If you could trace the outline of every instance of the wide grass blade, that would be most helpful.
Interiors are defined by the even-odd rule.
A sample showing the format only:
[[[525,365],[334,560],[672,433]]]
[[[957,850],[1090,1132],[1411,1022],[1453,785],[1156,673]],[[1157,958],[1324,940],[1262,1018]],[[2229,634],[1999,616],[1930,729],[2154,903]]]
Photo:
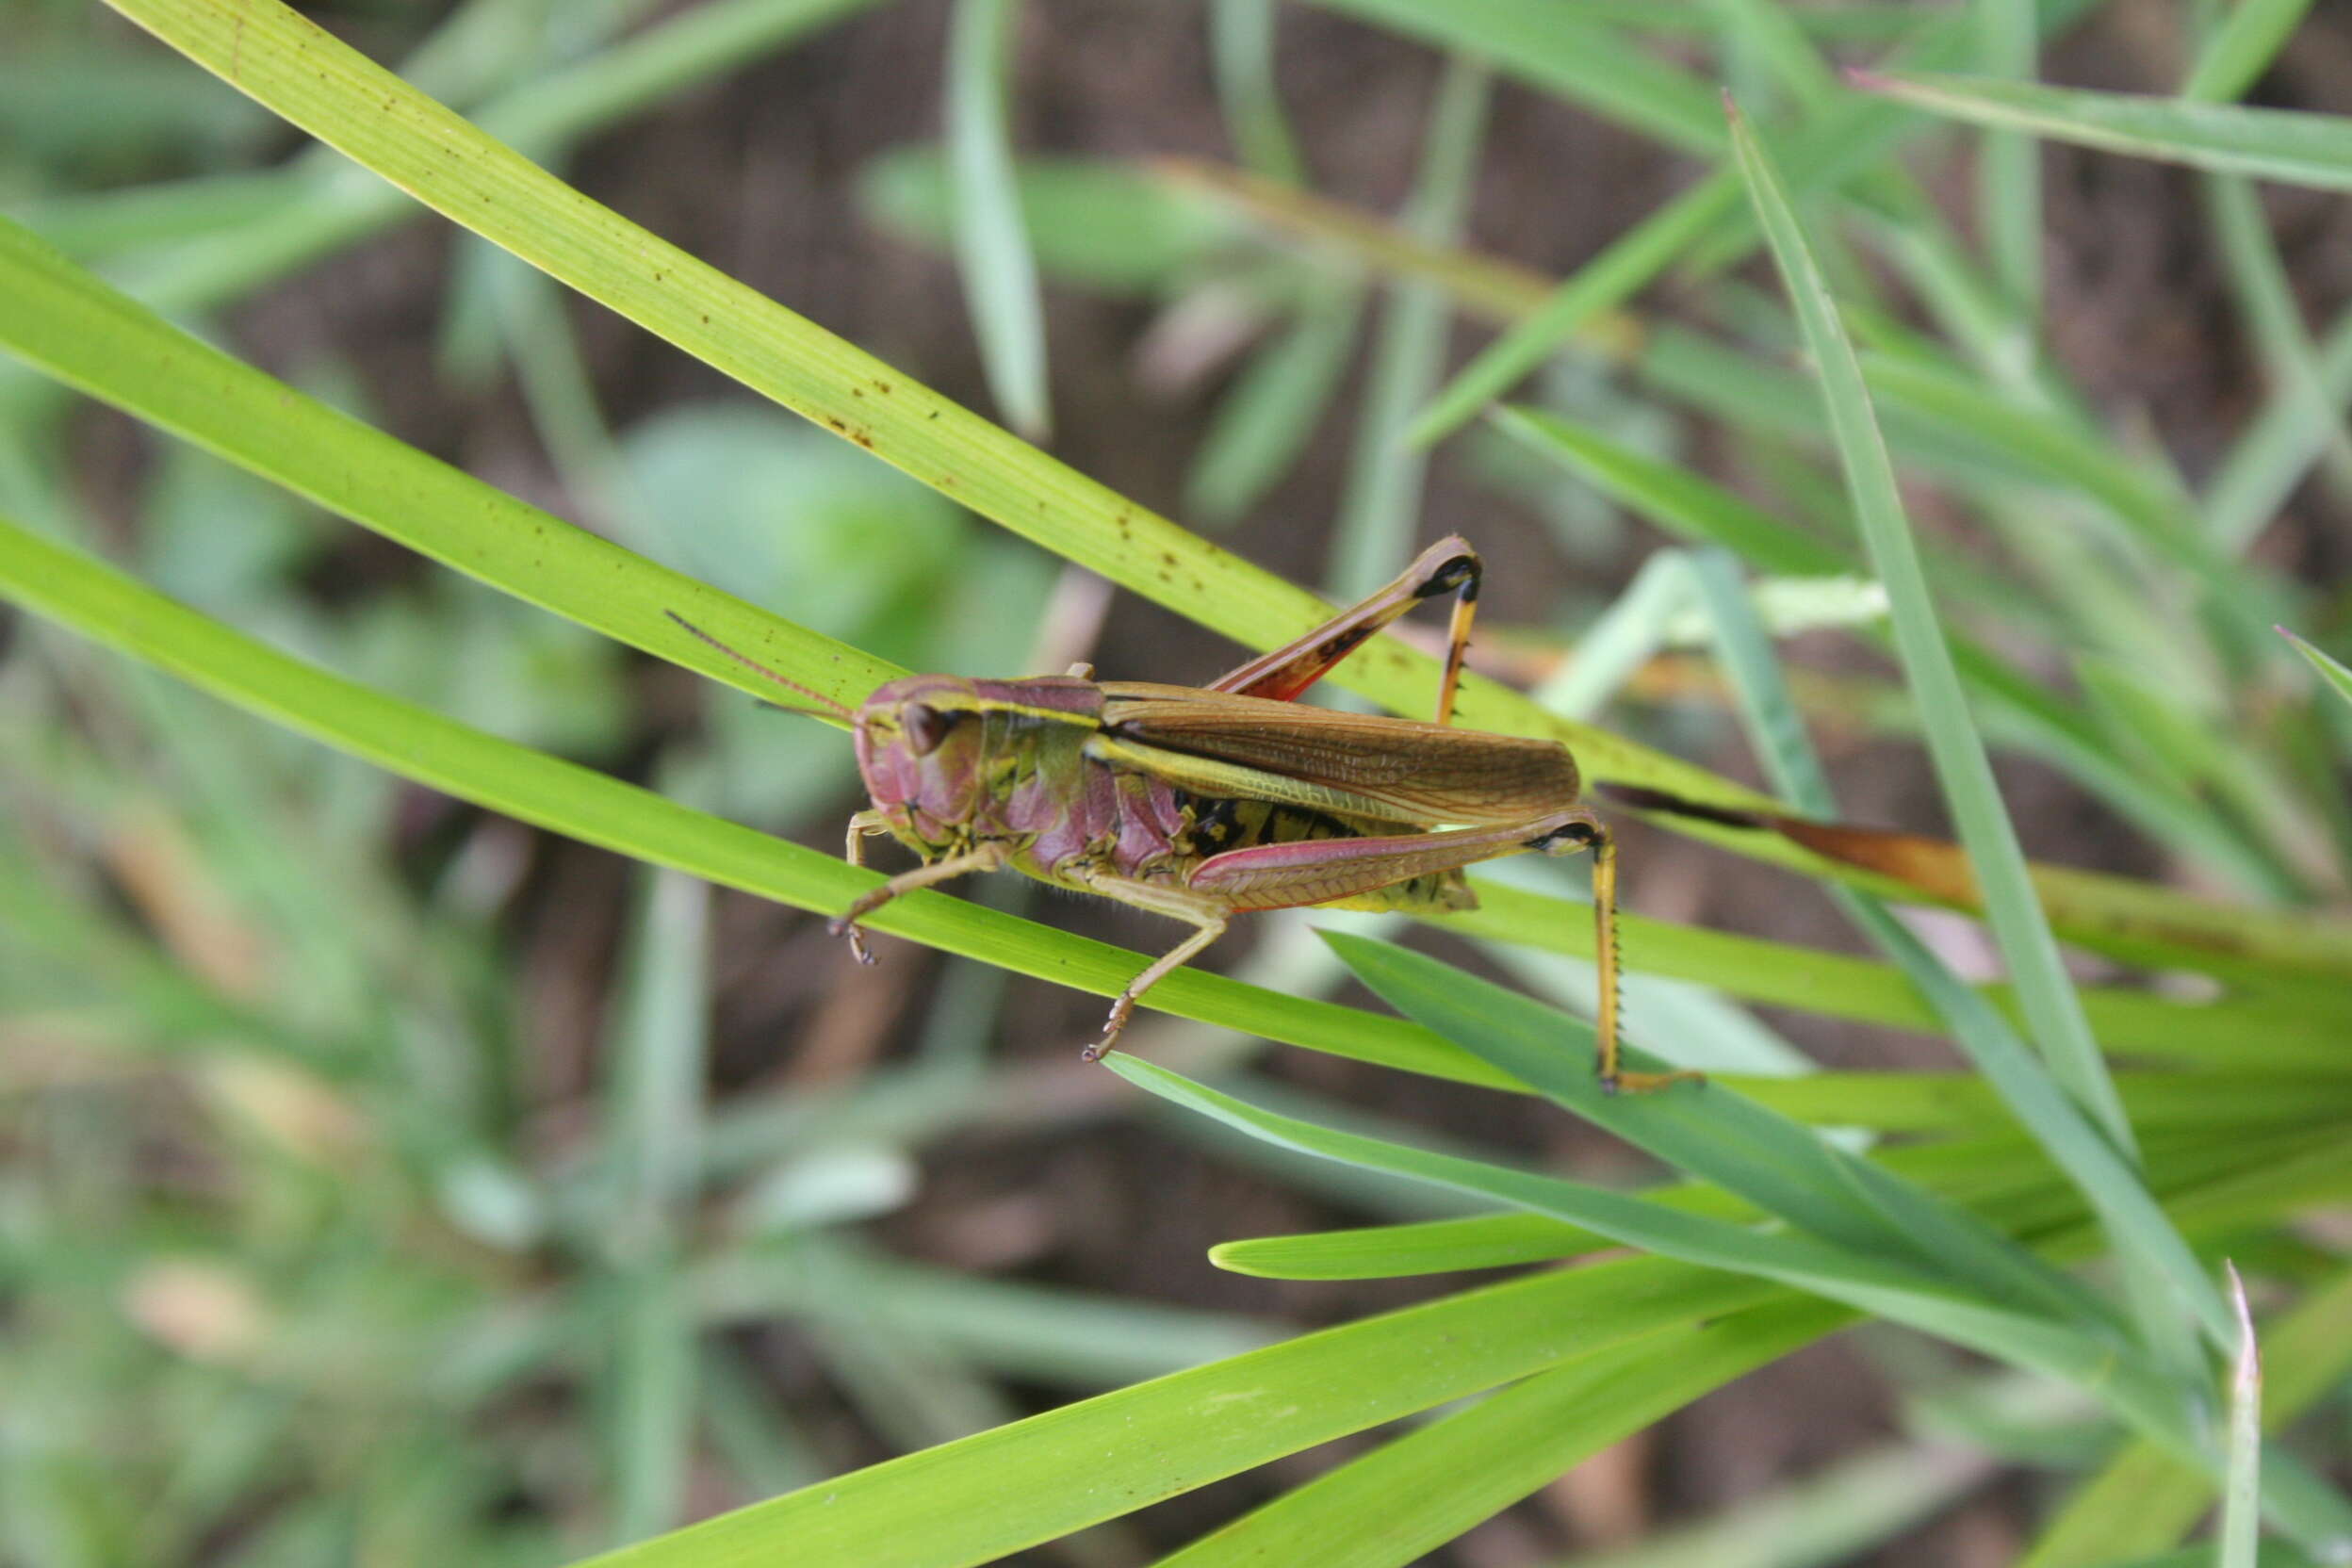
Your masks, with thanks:
[[[1974,123],[2026,131],[2044,138],[2226,173],[2335,190],[2352,190],[2352,117],[2058,88],[2031,83],[1906,72],[1892,74],[1853,74],[1855,85],[1904,103]]]
[[[1044,313],[1036,260],[1026,231],[1009,140],[1008,106],[1012,45],[1019,20],[1019,0],[956,0],[948,41],[945,128],[954,193],[955,235],[964,288],[992,392],[1011,426],[1032,439],[1043,439],[1051,430]]]
[[[1936,612],[1856,358],[1770,156],[1735,113],[1733,143],[1769,243],[1782,271],[1819,376],[1855,511],[1873,564],[1890,597],[1898,656],[1919,705],[1935,770],[1984,892],[1995,939],[2017,986],[2020,1004],[2052,1073],[2117,1150],[2132,1150],[2132,1132],[2026,870],[2025,860],[1979,739]],[[2159,1216],[2153,1224],[2116,1232],[2116,1245],[2164,1281],[2215,1344],[2230,1343],[2228,1312],[2215,1290]],[[2126,1168],[2111,1169],[2091,1194],[2105,1213],[2146,1205],[2146,1194]]]
[[[1661,1418],[1701,1396],[1839,1327],[1851,1315],[1821,1302],[1788,1302],[1737,1314],[1699,1329],[1674,1329],[1524,1381],[1337,1467],[1158,1561],[1156,1568],[1225,1568],[1230,1565],[1280,1563],[1288,1568],[1402,1568],[1539,1488],[1601,1448]]]

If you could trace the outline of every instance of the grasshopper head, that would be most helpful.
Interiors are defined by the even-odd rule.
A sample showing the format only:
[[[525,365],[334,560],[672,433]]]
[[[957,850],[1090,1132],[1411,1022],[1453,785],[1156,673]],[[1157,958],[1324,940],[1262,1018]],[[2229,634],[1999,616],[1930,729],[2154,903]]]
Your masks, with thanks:
[[[983,698],[972,680],[943,676],[913,676],[885,683],[858,708],[854,720],[854,743],[858,767],[873,801],[897,829],[927,844],[940,844],[952,838],[951,828],[972,822],[985,789],[981,764]]]

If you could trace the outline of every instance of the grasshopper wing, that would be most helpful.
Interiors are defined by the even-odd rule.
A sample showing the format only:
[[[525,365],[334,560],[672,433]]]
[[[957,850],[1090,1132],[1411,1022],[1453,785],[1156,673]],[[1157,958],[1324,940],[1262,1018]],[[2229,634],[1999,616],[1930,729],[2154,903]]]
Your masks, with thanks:
[[[1413,825],[1500,824],[1531,819],[1576,802],[1578,772],[1566,748],[1555,742],[1500,735],[1386,717],[1359,715],[1286,702],[1144,683],[1105,683],[1102,732],[1089,746],[1105,763],[1138,767],[1193,792],[1296,803]]]

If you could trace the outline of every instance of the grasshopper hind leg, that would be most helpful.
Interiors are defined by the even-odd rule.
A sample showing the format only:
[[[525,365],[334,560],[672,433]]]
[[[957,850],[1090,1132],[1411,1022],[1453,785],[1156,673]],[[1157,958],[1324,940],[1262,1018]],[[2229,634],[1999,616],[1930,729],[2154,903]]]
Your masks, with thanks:
[[[1691,1070],[1664,1072],[1628,1071],[1621,1069],[1618,1033],[1620,968],[1617,940],[1617,849],[1614,838],[1597,816],[1581,808],[1564,815],[1569,820],[1531,846],[1546,854],[1560,855],[1590,849],[1593,855],[1592,882],[1595,926],[1595,958],[1599,983],[1596,1020],[1596,1074],[1604,1093],[1646,1093],[1684,1081],[1704,1082],[1704,1075]]]

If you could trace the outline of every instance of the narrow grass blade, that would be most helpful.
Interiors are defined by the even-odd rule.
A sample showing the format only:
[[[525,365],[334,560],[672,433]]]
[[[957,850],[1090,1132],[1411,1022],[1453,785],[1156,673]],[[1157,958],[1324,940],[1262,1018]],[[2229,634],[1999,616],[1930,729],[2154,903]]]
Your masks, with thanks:
[[[1740,202],[1740,183],[1732,168],[1720,168],[1620,237],[1559,286],[1540,310],[1523,319],[1472,360],[1441,393],[1413,427],[1413,440],[1429,445],[1457,430],[1535,368],[1571,334],[1631,297],[1704,239],[1708,239],[1707,264],[1719,268],[1742,256],[1756,239]],[[1870,114],[1868,99],[1851,98],[1804,126],[1791,138],[1788,156],[1805,189],[1828,186],[1878,162],[1912,126],[1901,117]],[[1915,62],[1940,66],[1956,58],[1968,39],[1965,27],[1945,22],[1916,33],[1904,55]],[[2078,0],[2040,8],[2044,31],[2062,26],[2087,7]],[[1403,8],[1411,0],[1377,0],[1385,8]],[[1446,13],[1430,8],[1420,13],[1434,18]]]
[[[1422,504],[1427,456],[1404,439],[1412,416],[1435,385],[1444,362],[1452,311],[1443,289],[1430,283],[1398,280],[1384,289],[1381,318],[1373,343],[1347,482],[1342,496],[1325,585],[1335,600],[1351,603],[1378,591],[1408,560]],[[1492,73],[1482,62],[1459,55],[1448,61],[1430,110],[1416,184],[1401,225],[1413,238],[1437,247],[1457,239],[1472,195],[1492,89]]]
[[[2340,315],[2315,350],[2314,367],[2325,393],[2322,405],[2314,409],[2308,399],[2282,387],[2237,439],[2207,486],[2202,503],[2209,530],[2224,551],[2242,555],[2277,516],[2342,419],[2345,400],[2352,397],[2352,312]]]
[[[1229,524],[1256,504],[1282,477],[1316,430],[1338,389],[1355,344],[1364,301],[1363,284],[1348,276],[1315,276],[1307,280],[1291,323],[1254,356],[1219,402],[1186,482],[1186,507],[1212,524]]]
[[[2172,1291],[2189,1298],[2207,1282],[2201,1268],[2132,1166],[2095,1130],[2017,1037],[1920,942],[1873,900],[1838,889],[1839,906],[1910,974],[1922,995],[1937,1007],[1953,1037],[2017,1116],[2075,1181],[2142,1279],[2170,1281]],[[1787,691],[1776,662],[1725,563],[1713,557],[1702,564],[1700,576],[1716,617],[1720,645],[1770,777],[1805,811],[1833,816],[1836,802]],[[2136,1298],[2150,1315],[2159,1308],[2152,1289]]]
[[[2226,173],[2335,190],[2352,190],[2352,118],[2298,111],[2257,108],[1908,72],[1886,74],[1854,73],[1854,85],[1907,104],[1982,125],[2019,129],[2049,139]]]
[[[1210,1250],[1210,1260],[1223,1269],[1262,1278],[1325,1281],[1401,1277],[1545,1262],[1604,1249],[1611,1245],[1606,1236],[1541,1215],[1515,1213],[1330,1232],[1250,1238],[1221,1243]]]
[[[1687,153],[1719,154],[1724,141],[1708,89],[1693,75],[1551,0],[1464,0],[1440,7],[1411,0],[1315,0],[1322,7],[1411,36],[1446,51],[1469,54],[1492,62],[1498,71]]]
[[[2152,1556],[2180,1541],[2212,1507],[2213,1484],[2149,1444],[2130,1444],[2096,1476],[2080,1487],[2020,1560],[2017,1568],[2095,1568],[2122,1557]],[[2340,1382],[2352,1364],[2352,1272],[2343,1272],[2318,1286],[2262,1331],[2268,1376],[2262,1420],[2275,1432],[2304,1414]],[[2211,1562],[2210,1547],[2200,1561]]]
[[[607,1411],[614,1475],[612,1503],[616,1541],[635,1540],[677,1525],[684,1505],[695,1405],[696,1334],[680,1288],[689,1201],[697,1170],[702,1086],[707,1067],[706,964],[709,889],[675,872],[649,871],[636,931],[629,988],[608,1052],[616,1068],[608,1096],[609,1141],[618,1166],[613,1222],[607,1240],[621,1319],[614,1343]]]
[[[2310,9],[2313,0],[2246,0],[2224,11],[2221,24],[2200,49],[2190,76],[2180,91],[2183,98],[2207,102],[2231,102],[2241,97],[2276,57]]]
[[[1663,549],[1647,557],[1629,583],[1577,637],[1572,657],[1534,693],[1535,699],[1546,708],[1582,720],[1593,720],[1614,699],[1629,678],[1666,645],[1665,625],[1689,606],[1691,591],[1685,552]]]
[[[1969,688],[2006,717],[2024,742],[2138,825],[2154,840],[2197,855],[2221,869],[2249,893],[2279,892],[2289,888],[2261,854],[2198,799],[2180,788],[2168,788],[2115,757],[2088,717],[1973,640],[1954,632],[1948,638],[1955,664]],[[1564,465],[1659,527],[1685,539],[1723,544],[1765,571],[1819,576],[1854,570],[1856,559],[1847,548],[1818,540],[1697,476],[1633,451],[1603,435],[1536,410],[1508,406],[1492,416],[1499,427]]]
[[[947,64],[946,139],[954,183],[956,247],[964,287],[992,391],[1011,426],[1033,439],[1044,439],[1051,427],[1046,359],[1046,329],[1036,261],[1025,228],[1009,140],[1008,106],[1012,40],[1018,24],[1018,0],[956,0],[950,33]]]
[[[1156,1568],[1220,1568],[1247,1563],[1282,1563],[1287,1568],[1396,1568],[1416,1561],[1609,1444],[1678,1410],[1702,1395],[1837,1329],[1851,1315],[1822,1302],[1790,1302],[1734,1315],[1700,1330],[1673,1330],[1527,1380],[1341,1465],[1158,1561]]]
[[[2233,1265],[2227,1267],[2230,1299],[2235,1311],[2239,1342],[2233,1360],[2229,1411],[2226,1481],[2223,1494],[2216,1568],[2255,1568],[2260,1525],[2261,1465],[2262,1444],[2261,1354],[2244,1287]]]
[[[2303,655],[2319,674],[2324,683],[2348,702],[2352,702],[2352,670],[2298,635],[2280,627],[2278,632]]]
[[[1733,142],[1771,246],[1780,266],[1820,376],[1850,490],[1873,564],[1889,593],[1900,661],[1920,705],[1935,769],[1984,893],[1995,939],[2018,988],[2019,1002],[2051,1070],[2118,1150],[2132,1148],[2131,1129],[2026,872],[2024,858],[1991,774],[1938,623],[1857,362],[1770,158],[1735,115]],[[2115,1242],[2164,1279],[2215,1344],[2230,1343],[2228,1315],[2217,1294],[2159,1214],[2148,1228],[2118,1232]],[[2106,1211],[2146,1204],[2146,1194],[2126,1167],[2110,1168],[2094,1199]]]
[[[1562,343],[1631,298],[1739,206],[1739,188],[1727,172],[1719,171],[1624,233],[1557,288],[1539,309],[1511,327],[1451,380],[1413,425],[1409,438],[1426,447],[1452,433],[1532,371]]]
[[[2323,433],[2328,474],[2340,493],[2352,484],[2352,438],[2328,390],[2327,378],[2254,185],[2243,179],[2210,174],[2201,181],[2208,215],[2224,257],[2238,303],[2267,363],[2270,379],[2282,397],[2298,400]]]
[[[1227,129],[1240,161],[1258,174],[1286,184],[1303,184],[1306,168],[1282,106],[1275,71],[1275,15],[1272,0],[1212,0],[1208,11],[1216,85]]]
[[[1658,526],[1693,544],[1716,544],[1731,549],[1762,570],[1791,575],[1827,575],[1848,570],[1853,563],[1845,551],[1779,519],[1685,468],[1638,452],[1604,435],[1533,406],[1505,405],[1489,416],[1495,426],[1530,448],[1553,457]]]
[[[1978,204],[1993,275],[2010,306],[2030,333],[2041,311],[2043,222],[2039,148],[2025,133],[1993,128],[1984,135],[1978,169]],[[1979,35],[1978,64],[1989,75],[2032,82],[2038,73],[2038,50],[2033,0],[1992,0],[1976,8]]]

